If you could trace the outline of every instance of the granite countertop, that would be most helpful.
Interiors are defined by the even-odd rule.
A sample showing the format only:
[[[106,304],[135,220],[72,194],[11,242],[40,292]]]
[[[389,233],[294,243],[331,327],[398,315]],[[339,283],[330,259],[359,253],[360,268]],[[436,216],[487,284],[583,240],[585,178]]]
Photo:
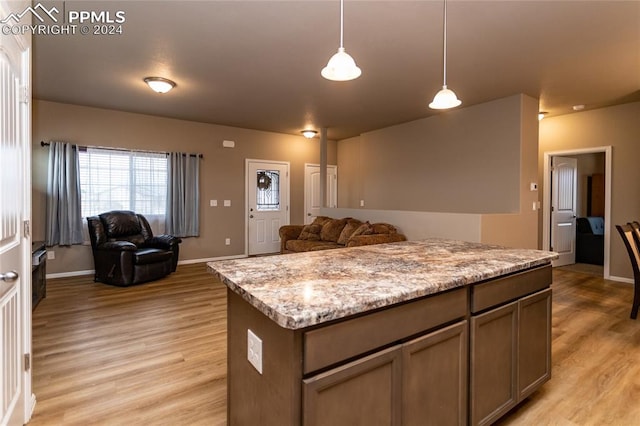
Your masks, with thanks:
[[[282,327],[289,329],[299,329],[459,287],[548,263],[557,257],[557,253],[527,249],[513,249],[467,242],[439,239],[414,241],[302,253],[209,262],[208,267],[225,285]]]

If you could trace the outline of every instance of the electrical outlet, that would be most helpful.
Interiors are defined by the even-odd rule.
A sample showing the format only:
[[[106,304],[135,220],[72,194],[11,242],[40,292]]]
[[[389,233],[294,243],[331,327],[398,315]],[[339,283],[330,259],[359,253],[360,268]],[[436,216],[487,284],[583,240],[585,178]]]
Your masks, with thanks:
[[[261,375],[263,373],[262,368],[262,340],[255,335],[249,328],[247,331],[247,356],[248,360]]]
[[[229,245],[231,244],[231,240],[230,238],[226,238],[225,241],[225,245]]]
[[[360,207],[364,207],[365,206],[365,202],[364,200],[360,200]]]
[[[51,250],[48,250],[47,253],[47,260],[55,260],[55,251]]]

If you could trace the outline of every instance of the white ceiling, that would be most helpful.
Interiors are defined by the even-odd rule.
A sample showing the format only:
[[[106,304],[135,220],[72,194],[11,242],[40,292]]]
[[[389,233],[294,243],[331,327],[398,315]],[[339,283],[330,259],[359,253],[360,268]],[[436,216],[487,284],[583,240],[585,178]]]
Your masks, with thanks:
[[[427,107],[442,84],[442,1],[372,1],[346,0],[344,45],[362,70],[361,78],[346,83],[323,80],[320,71],[339,46],[339,0],[263,1],[69,1],[41,2],[47,5],[56,4],[67,10],[124,11],[126,20],[122,25],[123,35],[38,35],[34,37],[34,97],[41,99],[298,135],[305,127],[328,128],[329,139],[338,139],[440,113]],[[540,109],[554,115],[570,113],[574,104],[585,104],[587,109],[640,100],[640,1],[474,1],[448,0],[448,46],[447,83],[463,102],[464,107],[519,93],[523,93],[540,99]],[[147,76],[161,76],[177,81],[177,88],[165,95],[154,94],[141,80]]]

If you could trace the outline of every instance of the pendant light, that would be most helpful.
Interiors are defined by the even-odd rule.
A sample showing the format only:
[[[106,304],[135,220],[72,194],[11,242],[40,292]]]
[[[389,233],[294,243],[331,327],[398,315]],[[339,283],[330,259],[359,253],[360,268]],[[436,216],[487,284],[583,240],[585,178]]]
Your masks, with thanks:
[[[361,74],[361,69],[356,64],[353,58],[345,52],[343,45],[343,25],[344,17],[343,6],[344,0],[340,0],[340,46],[337,53],[332,56],[328,62],[326,67],[322,68],[321,75],[326,79],[336,81],[346,81],[358,78]]]
[[[435,109],[447,109],[456,107],[461,105],[461,101],[458,99],[453,91],[447,88],[446,81],[446,54],[447,42],[446,36],[447,14],[447,1],[444,0],[443,27],[443,88],[435,96],[433,100],[429,105],[430,108]]]

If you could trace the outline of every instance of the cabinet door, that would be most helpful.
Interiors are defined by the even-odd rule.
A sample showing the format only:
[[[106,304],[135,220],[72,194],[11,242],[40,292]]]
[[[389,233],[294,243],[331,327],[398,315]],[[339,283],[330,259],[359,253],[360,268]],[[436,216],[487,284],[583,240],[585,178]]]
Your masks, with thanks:
[[[514,406],[517,402],[516,376],[517,370],[517,340],[518,302],[514,302],[471,318],[471,333],[470,396],[471,424],[476,425],[488,424],[496,420]]]
[[[400,425],[401,369],[401,347],[398,345],[320,374],[303,381],[303,425],[308,426],[365,425]]]
[[[552,291],[550,288],[519,300],[519,335],[518,358],[518,382],[519,400],[525,398],[551,377],[551,301]]]
[[[463,321],[408,342],[402,348],[403,387],[402,392],[402,425],[407,426],[418,425],[422,426],[431,425],[465,425],[467,421],[467,402],[468,326],[467,321]]]

